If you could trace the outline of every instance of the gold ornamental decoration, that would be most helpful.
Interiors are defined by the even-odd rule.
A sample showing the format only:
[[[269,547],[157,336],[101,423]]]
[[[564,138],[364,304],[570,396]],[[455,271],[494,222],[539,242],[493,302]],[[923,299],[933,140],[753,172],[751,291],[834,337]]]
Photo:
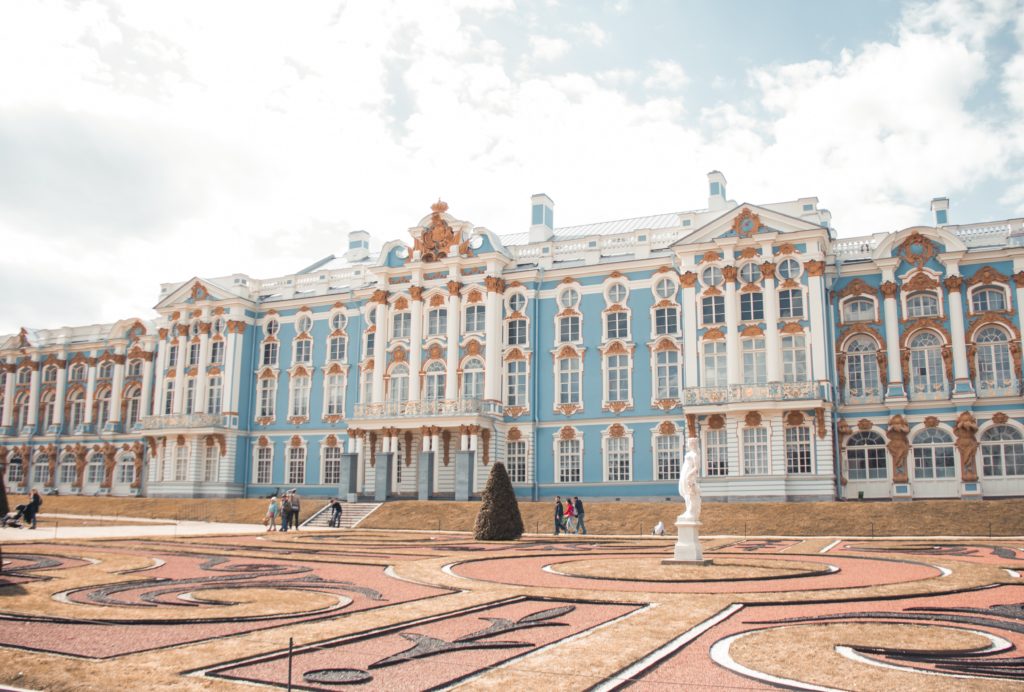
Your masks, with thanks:
[[[930,260],[937,255],[937,250],[933,242],[920,233],[916,232],[906,238],[897,248],[897,254],[908,263],[920,268]]]
[[[435,262],[448,256],[452,245],[457,244],[459,240],[456,233],[442,216],[449,209],[447,204],[439,199],[436,203],[431,206],[432,214],[427,226],[421,232],[420,236],[414,239],[414,251],[419,251],[422,262]]]
[[[675,424],[671,421],[664,421],[658,426],[658,431],[660,435],[672,435],[676,434],[677,430]]]
[[[609,427],[608,431],[609,437],[616,438],[621,438],[625,436],[625,428],[620,424],[616,423]]]
[[[902,415],[898,414],[891,417],[886,434],[889,441],[886,446],[891,456],[893,464],[893,483],[906,483],[909,479],[907,465],[907,459],[910,448],[908,437],[910,426]]]
[[[756,427],[760,425],[762,421],[762,417],[760,413],[756,411],[752,411],[747,413],[744,420],[747,427]]]

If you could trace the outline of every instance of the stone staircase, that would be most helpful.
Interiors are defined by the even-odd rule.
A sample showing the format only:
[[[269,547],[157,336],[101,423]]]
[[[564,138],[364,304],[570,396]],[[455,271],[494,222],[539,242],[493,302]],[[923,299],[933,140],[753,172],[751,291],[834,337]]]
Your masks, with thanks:
[[[367,516],[379,507],[381,503],[342,502],[342,514],[340,522],[340,528],[354,528]],[[331,515],[330,504],[329,502],[301,524],[301,528],[328,528]]]

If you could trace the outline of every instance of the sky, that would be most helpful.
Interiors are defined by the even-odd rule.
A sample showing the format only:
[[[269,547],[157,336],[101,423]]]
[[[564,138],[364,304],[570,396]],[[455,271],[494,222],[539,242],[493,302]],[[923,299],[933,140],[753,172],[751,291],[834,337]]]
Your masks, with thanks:
[[[939,0],[933,3],[866,0],[589,0],[363,0],[274,3],[257,0],[21,0],[0,4],[0,334],[153,316],[160,283],[240,273],[263,279],[293,273],[328,255],[344,253],[349,230],[366,229],[378,244],[407,235],[439,197],[454,216],[503,234],[528,230],[531,194],[544,192],[554,199],[556,227],[706,207],[708,170],[724,172],[730,199],[757,204],[817,196],[842,238],[930,223],[929,200],[949,196],[951,224],[1024,217],[1024,0]]]

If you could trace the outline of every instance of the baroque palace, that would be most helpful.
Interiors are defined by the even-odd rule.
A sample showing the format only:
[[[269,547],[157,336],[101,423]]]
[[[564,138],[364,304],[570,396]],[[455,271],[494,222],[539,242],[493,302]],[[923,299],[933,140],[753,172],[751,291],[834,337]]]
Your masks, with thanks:
[[[932,200],[934,225],[839,240],[815,197],[757,206],[728,200],[724,175],[711,172],[707,209],[560,228],[553,226],[553,202],[546,194],[532,197],[532,224],[526,232],[501,235],[459,219],[440,201],[411,229],[412,245],[392,240],[371,258],[368,232],[350,232],[345,257],[329,256],[294,275],[260,281],[243,274],[163,285],[155,318],[49,330],[25,329],[0,341],[0,463],[9,491],[41,490],[67,493],[195,497],[257,496],[296,486],[305,495],[466,499],[480,493],[492,462],[503,461],[521,498],[543,499],[559,494],[611,500],[675,498],[685,436],[699,436],[703,455],[701,488],[706,500],[814,500],[840,498],[977,498],[1024,494],[1024,401],[1021,396],[1022,306],[1024,302],[1024,219],[950,225],[946,198]]]

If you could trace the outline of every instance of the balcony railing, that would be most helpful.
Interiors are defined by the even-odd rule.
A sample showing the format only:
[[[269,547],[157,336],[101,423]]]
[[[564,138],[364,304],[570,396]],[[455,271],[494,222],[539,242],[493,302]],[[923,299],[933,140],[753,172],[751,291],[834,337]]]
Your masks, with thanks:
[[[184,428],[229,427],[228,417],[220,414],[195,413],[191,414],[179,414],[141,417],[142,429],[154,430]]]
[[[365,418],[443,416],[476,415],[503,416],[503,408],[500,402],[480,399],[460,399],[452,400],[392,401],[378,403],[360,404],[355,405],[353,419]]]
[[[715,387],[696,387],[683,389],[683,407],[689,406],[767,401],[815,400],[830,400],[831,384],[826,381],[812,382],[750,384],[731,385]]]

